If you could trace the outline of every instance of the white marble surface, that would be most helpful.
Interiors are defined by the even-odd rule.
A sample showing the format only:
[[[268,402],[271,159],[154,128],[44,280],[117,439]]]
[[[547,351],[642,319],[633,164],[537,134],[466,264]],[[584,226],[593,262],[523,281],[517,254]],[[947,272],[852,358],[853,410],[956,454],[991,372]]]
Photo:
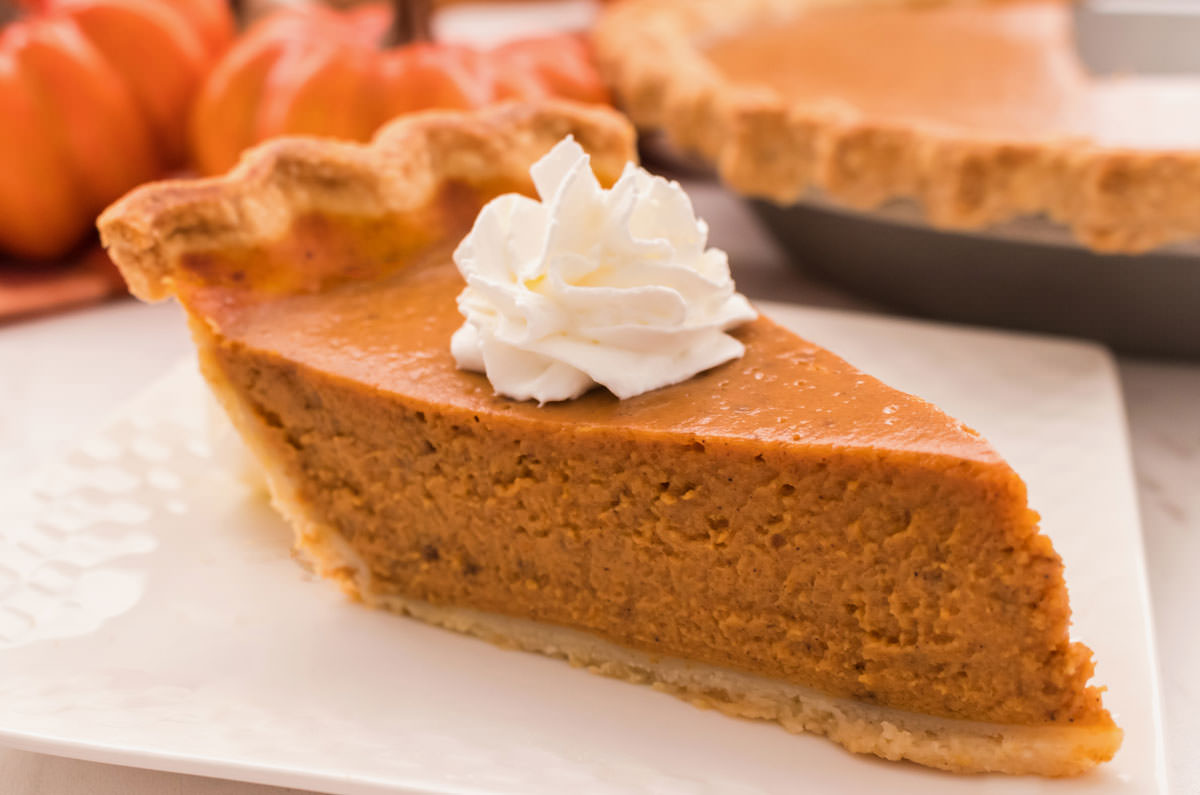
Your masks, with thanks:
[[[1200,604],[1200,580],[1194,572],[1200,561],[1200,364],[1120,359],[1120,371],[1126,398],[1142,511],[1163,678],[1168,768],[1173,793],[1200,794],[1200,687],[1194,675],[1200,671],[1200,631],[1195,614]],[[0,327],[0,483],[14,484],[61,452],[75,437],[98,424],[116,406],[139,391],[190,349],[177,310],[174,306],[145,307],[126,301],[62,316]],[[0,748],[0,791],[12,795],[110,795],[269,793],[296,791],[109,766]],[[836,307],[876,309],[836,289],[816,283],[789,265],[742,207],[713,190],[696,192],[697,209],[712,223],[714,242],[729,250],[740,287],[751,296]],[[9,506],[0,503],[0,522]]]

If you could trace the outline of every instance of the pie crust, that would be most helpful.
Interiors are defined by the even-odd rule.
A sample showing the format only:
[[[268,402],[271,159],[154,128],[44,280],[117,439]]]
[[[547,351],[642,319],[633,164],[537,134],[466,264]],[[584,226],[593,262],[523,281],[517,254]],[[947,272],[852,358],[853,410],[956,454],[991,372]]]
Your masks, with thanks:
[[[102,240],[135,296],[151,302],[174,295],[176,279],[188,277],[179,268],[181,256],[190,252],[234,248],[285,236],[295,218],[313,212],[350,216],[372,216],[416,210],[432,202],[437,192],[450,182],[486,191],[498,187],[506,192],[531,186],[528,165],[569,133],[591,154],[592,166],[603,181],[612,183],[635,153],[632,130],[622,117],[602,108],[561,101],[548,101],[535,104],[509,103],[480,114],[434,111],[410,115],[381,129],[370,146],[324,139],[299,137],[275,139],[249,150],[229,174],[208,179],[163,181],[135,190],[106,210],[97,221]]]
[[[846,4],[827,0],[629,0],[606,7],[593,34],[599,61],[619,103],[642,130],[662,130],[674,146],[714,164],[723,182],[742,194],[790,205],[812,191],[854,208],[869,209],[896,198],[917,200],[932,225],[949,229],[976,229],[1021,216],[1042,214],[1070,228],[1079,241],[1096,251],[1137,253],[1200,236],[1200,147],[1190,150],[1145,150],[1099,146],[1077,138],[1016,139],[882,121],[855,109],[792,103],[770,89],[730,81],[704,55],[700,43],[724,33],[821,5]]]

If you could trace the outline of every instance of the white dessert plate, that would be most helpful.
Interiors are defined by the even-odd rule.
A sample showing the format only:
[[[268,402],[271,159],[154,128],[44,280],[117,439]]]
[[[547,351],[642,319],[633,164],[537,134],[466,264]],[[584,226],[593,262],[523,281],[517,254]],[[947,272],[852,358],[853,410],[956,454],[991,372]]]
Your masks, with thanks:
[[[1121,399],[1112,361],[1102,349],[1080,343],[769,304],[764,311],[894,385],[929,398],[986,434],[1028,481],[1031,498],[1064,560],[1075,616],[1074,633],[1094,648],[1107,702],[1127,734],[1118,757],[1092,774],[1072,780],[952,775],[849,753],[823,739],[704,711],[653,690],[595,676],[554,660],[512,651],[357,605],[289,559],[289,532],[246,478],[233,438],[218,420],[190,363],[171,372],[42,478],[27,517],[14,510],[0,531],[0,743],[97,761],[344,793],[921,793],[1159,793],[1164,787],[1157,679],[1143,554]]]

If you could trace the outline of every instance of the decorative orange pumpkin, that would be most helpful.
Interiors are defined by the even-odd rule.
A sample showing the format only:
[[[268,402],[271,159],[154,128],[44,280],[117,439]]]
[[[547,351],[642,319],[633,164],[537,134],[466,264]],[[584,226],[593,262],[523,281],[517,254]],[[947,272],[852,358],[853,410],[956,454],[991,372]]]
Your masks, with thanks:
[[[223,173],[236,163],[241,152],[252,144],[280,134],[308,134],[366,141],[385,121],[404,113],[431,108],[470,108],[501,99],[551,95],[593,102],[607,102],[607,91],[593,65],[588,45],[579,34],[558,34],[514,41],[490,50],[428,41],[428,3],[372,3],[341,11],[316,3],[279,11],[259,21],[233,46],[207,79],[193,112],[190,141],[193,165],[205,174]]]
[[[0,30],[0,251],[26,258],[54,258],[72,249],[91,226],[98,211],[132,187],[178,165],[184,160],[187,111],[204,75],[233,36],[233,20],[224,0],[4,0],[0,5],[6,23]]]

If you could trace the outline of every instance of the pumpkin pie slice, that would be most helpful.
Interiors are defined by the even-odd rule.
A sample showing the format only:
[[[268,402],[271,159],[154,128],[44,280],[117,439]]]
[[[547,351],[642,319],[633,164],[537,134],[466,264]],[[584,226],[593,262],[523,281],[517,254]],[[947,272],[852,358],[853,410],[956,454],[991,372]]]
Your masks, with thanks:
[[[698,154],[717,169],[725,183],[743,194],[788,205],[814,193],[850,207],[871,208],[896,198],[917,200],[935,227],[978,229],[1023,215],[1044,215],[1069,227],[1080,241],[1094,250],[1133,253],[1200,236],[1200,81],[1193,76],[1090,75],[1075,50],[1070,0],[953,0],[938,2],[874,2],[870,0],[626,0],[606,6],[594,35],[598,57],[620,103],[642,129],[662,131],[679,148]]]
[[[821,733],[851,750],[957,771],[1076,775],[1113,756],[1122,736],[1091,684],[1091,651],[1069,637],[1070,612],[1060,559],[1039,528],[1021,480],[979,434],[918,398],[888,387],[834,355],[761,317],[734,330],[745,355],[678,383],[621,400],[601,388],[546,406],[497,396],[485,376],[456,367],[450,339],[463,321],[455,302],[464,285],[451,255],[486,201],[504,192],[532,193],[529,166],[569,133],[589,152],[599,180],[609,185],[635,156],[632,127],[613,111],[562,104],[501,106],[476,113],[431,113],[395,121],[369,145],[286,138],[256,148],[228,177],[143,186],[110,208],[99,221],[103,238],[135,294],[149,301],[175,296],[188,314],[203,372],[268,477],[274,504],[295,530],[296,547],[319,572],[365,603],[657,688],[735,716],[776,721],[789,730]]]

